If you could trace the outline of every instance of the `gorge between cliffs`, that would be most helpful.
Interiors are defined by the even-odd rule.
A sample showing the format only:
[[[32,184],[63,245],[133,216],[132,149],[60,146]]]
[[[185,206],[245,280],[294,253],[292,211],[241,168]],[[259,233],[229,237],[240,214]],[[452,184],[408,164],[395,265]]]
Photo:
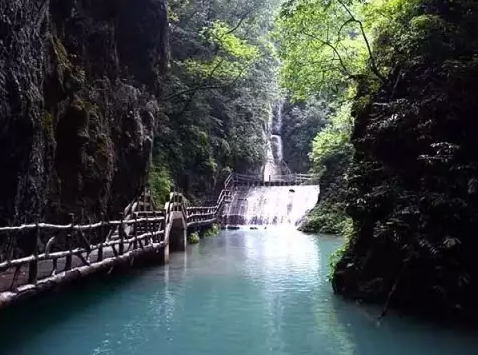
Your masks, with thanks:
[[[85,267],[91,266],[90,254],[103,259],[103,243],[122,244],[104,257],[118,257],[139,247],[137,237],[151,232],[150,245],[168,246],[162,256],[163,264],[169,262],[169,234],[179,236],[174,216],[181,220],[185,254],[171,255],[171,264],[154,270],[129,270],[93,287],[112,297],[106,308],[114,312],[124,306],[119,298],[138,290],[139,313],[158,328],[124,313],[111,323],[113,337],[97,328],[90,345],[60,340],[48,331],[45,340],[26,341],[17,335],[10,354],[30,353],[37,345],[43,354],[57,353],[48,344],[57,342],[65,353],[145,354],[159,345],[154,339],[160,331],[165,353],[230,353],[285,354],[369,354],[375,350],[363,338],[377,339],[379,353],[394,352],[380,341],[381,324],[389,324],[401,341],[413,343],[409,353],[469,354],[477,345],[461,330],[434,343],[431,335],[439,320],[448,322],[437,332],[478,321],[478,270],[474,255],[478,245],[478,149],[475,137],[478,127],[478,3],[473,0],[211,0],[0,0],[0,292],[14,293],[26,285],[38,286],[38,263],[54,255],[52,277],[57,275],[57,263],[69,270],[74,249]],[[72,323],[52,319],[47,325],[64,324],[68,336],[77,327],[92,327],[89,310]],[[18,324],[24,321],[30,307],[21,305],[3,318]],[[205,322],[207,331],[219,336],[204,335],[199,324],[184,327],[190,314]],[[97,223],[120,226],[108,232],[101,228],[90,240],[88,234]],[[253,331],[249,352],[238,339]],[[145,330],[148,339],[141,343],[133,329]],[[129,346],[117,347],[111,343],[129,338]],[[216,312],[239,322],[232,326]],[[414,329],[410,337],[402,331],[409,326]],[[94,296],[91,308],[104,299]],[[54,309],[45,295],[45,309]],[[102,308],[100,320],[111,317]],[[137,219],[146,223],[136,230]],[[420,315],[416,323],[407,316]]]

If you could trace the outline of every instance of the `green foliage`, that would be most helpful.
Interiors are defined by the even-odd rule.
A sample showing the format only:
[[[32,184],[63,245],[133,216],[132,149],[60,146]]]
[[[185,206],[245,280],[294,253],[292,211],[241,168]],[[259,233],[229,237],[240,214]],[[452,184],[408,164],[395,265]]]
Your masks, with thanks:
[[[313,168],[315,172],[323,174],[324,170],[331,164],[336,156],[344,154],[352,154],[352,147],[350,141],[350,137],[353,125],[353,120],[351,116],[351,108],[352,104],[349,102],[340,107],[336,114],[332,115],[327,125],[316,137],[313,142],[312,151],[310,155],[313,164]]]
[[[196,232],[192,232],[188,237],[188,243],[191,244],[198,244],[200,241],[200,237],[198,233]]]
[[[153,199],[158,206],[163,206],[167,202],[172,186],[172,180],[168,169],[164,166],[157,163],[151,166],[149,174],[149,184]]]
[[[243,59],[247,61],[254,61],[260,54],[259,50],[254,46],[250,44],[245,40],[240,38],[233,33],[231,27],[222,21],[217,20],[213,24],[213,25],[205,30],[207,35],[211,38],[212,42],[218,46],[229,56]]]
[[[343,233],[348,232],[348,223],[349,219],[345,212],[344,205],[334,202],[325,200],[319,203],[310,213],[307,217],[305,223],[300,228],[300,230],[306,233],[317,233],[337,235],[343,235]]]
[[[298,0],[286,2],[283,6],[281,14],[278,20],[278,30],[277,35],[280,45],[280,53],[284,63],[281,74],[283,85],[289,89],[295,98],[305,99],[318,93],[340,94],[357,78],[364,72],[371,58],[369,48],[367,28],[363,16],[363,3],[358,1],[344,0],[333,0],[325,2],[321,0]]]
[[[221,226],[218,224],[213,224],[209,229],[204,232],[204,236],[207,237],[212,237],[216,236],[220,233],[221,229]]]
[[[214,77],[216,79],[224,80],[237,78],[243,73],[244,69],[244,65],[239,62],[232,61],[228,61],[223,58],[217,56],[209,61],[205,62],[192,59],[187,59],[184,61],[184,65],[189,73],[202,79]]]
[[[277,39],[280,45],[279,52],[284,64],[281,71],[282,84],[289,89],[295,98],[306,99],[320,92],[339,96],[350,87],[354,87],[366,76],[371,80],[383,83],[392,67],[391,58],[398,55],[408,57],[425,53],[431,56],[443,56],[442,52],[447,52],[452,49],[449,45],[449,35],[454,32],[454,27],[448,25],[437,15],[420,13],[421,7],[435,8],[434,0],[373,0],[369,1],[353,0],[293,0],[284,2],[278,21]],[[423,50],[424,43],[428,46],[427,50]]]
[[[312,148],[312,141],[320,130],[323,129],[327,122],[327,117],[330,112],[327,102],[323,99],[315,98],[310,98],[304,103],[285,103],[283,110],[282,139],[284,147],[284,159],[292,172],[308,172],[312,166],[308,156]]]
[[[326,127],[320,131],[313,141],[310,157],[312,162],[312,168],[316,173],[320,174],[321,193],[319,203],[311,212],[307,217],[305,222],[301,227],[302,231],[307,232],[333,234],[339,234],[350,233],[350,221],[346,213],[346,194],[347,176],[348,168],[352,160],[353,152],[353,148],[350,139],[353,122],[351,115],[351,102],[347,102],[340,107],[335,113],[331,115]]]
[[[213,78],[223,80],[234,79],[242,75],[261,54],[259,50],[256,46],[250,44],[245,40],[240,38],[233,33],[231,28],[224,22],[218,20],[213,23],[211,27],[205,27],[201,32],[205,39],[216,48],[216,54],[207,60],[195,59],[189,58],[184,61],[184,65],[191,74],[197,75],[203,78]]]
[[[168,168],[175,181],[193,201],[205,197],[203,193],[213,191],[214,185],[232,171],[258,174],[265,158],[265,142],[263,128],[268,120],[270,108],[279,95],[277,75],[279,63],[268,35],[273,26],[274,12],[280,0],[259,1],[237,0],[229,2],[214,0],[206,2],[198,0],[182,1],[170,1],[170,13],[173,17],[171,28],[171,71],[165,79],[166,95],[164,115],[159,118],[159,126],[153,154],[156,160]]]

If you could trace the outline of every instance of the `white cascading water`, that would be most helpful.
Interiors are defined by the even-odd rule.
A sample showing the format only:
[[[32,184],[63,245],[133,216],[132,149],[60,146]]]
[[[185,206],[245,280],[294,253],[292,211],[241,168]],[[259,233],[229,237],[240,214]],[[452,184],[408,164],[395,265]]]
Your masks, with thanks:
[[[226,214],[226,224],[241,225],[289,225],[296,226],[301,223],[306,215],[317,203],[319,192],[319,186],[305,185],[298,186],[237,186],[233,192],[232,199]],[[282,113],[283,103],[279,102],[271,115],[266,133],[268,138],[267,157],[263,170],[263,181],[281,181],[278,175],[289,174],[287,166],[283,161],[282,124]]]
[[[317,202],[320,189],[319,186],[307,185],[301,185],[299,186],[241,186],[237,187],[233,194],[232,199],[227,214],[226,224],[241,225],[291,225],[296,226],[301,223],[308,212],[314,207]]]
[[[282,113],[283,103],[279,102],[273,110],[270,116],[269,124],[266,130],[267,140],[267,153],[266,160],[263,171],[263,175],[264,181],[269,181],[274,176],[280,175],[284,174],[283,149],[282,139],[281,135],[282,129]]]

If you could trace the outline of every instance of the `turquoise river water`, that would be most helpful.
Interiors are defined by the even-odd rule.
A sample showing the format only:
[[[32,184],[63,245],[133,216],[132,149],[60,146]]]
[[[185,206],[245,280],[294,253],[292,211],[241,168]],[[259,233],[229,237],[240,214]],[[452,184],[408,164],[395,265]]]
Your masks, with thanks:
[[[312,354],[323,355],[423,354],[444,355],[478,354],[478,338],[473,331],[435,324],[409,316],[390,314],[377,324],[378,308],[360,306],[333,295],[328,279],[329,256],[341,245],[342,240],[330,237],[305,235],[293,230],[268,228],[260,231],[243,230],[222,232],[218,237],[203,240],[200,245],[189,247],[187,253],[173,254],[169,266],[132,271],[101,282],[90,283],[78,289],[58,293],[48,298],[0,313],[0,355],[88,355],[111,354],[240,355],[286,355]]]

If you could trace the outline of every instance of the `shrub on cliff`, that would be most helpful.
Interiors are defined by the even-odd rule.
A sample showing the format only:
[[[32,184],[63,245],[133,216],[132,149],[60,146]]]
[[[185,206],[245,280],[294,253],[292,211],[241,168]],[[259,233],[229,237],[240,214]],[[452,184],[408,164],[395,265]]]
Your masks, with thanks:
[[[150,168],[149,177],[149,186],[155,202],[157,208],[162,208],[167,201],[169,201],[169,195],[171,191],[172,185],[172,180],[169,172],[167,168],[157,163],[153,163]]]
[[[313,97],[308,99],[304,102],[286,102],[283,109],[282,136],[284,155],[284,160],[291,171],[306,173],[311,169],[311,162],[309,158],[309,153],[312,149],[312,143],[318,132],[322,130],[327,123],[327,117],[330,113],[330,109],[325,99]]]
[[[348,224],[346,212],[346,196],[347,174],[353,153],[353,149],[350,140],[350,136],[353,122],[350,114],[351,104],[349,103],[343,105],[335,114],[331,116],[330,120],[326,126],[314,139],[310,156],[313,171],[320,175],[320,183],[321,191],[317,205],[307,217],[305,222],[300,229],[305,232],[317,232],[331,234],[344,234],[344,230]]]

